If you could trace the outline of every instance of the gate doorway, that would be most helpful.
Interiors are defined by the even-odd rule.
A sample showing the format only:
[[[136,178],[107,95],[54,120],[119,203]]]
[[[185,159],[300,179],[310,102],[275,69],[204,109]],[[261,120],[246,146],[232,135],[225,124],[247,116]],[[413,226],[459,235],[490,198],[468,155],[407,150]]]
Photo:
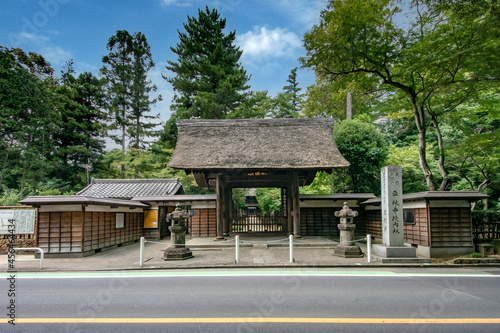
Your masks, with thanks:
[[[235,233],[287,233],[287,227],[286,204],[284,206],[282,202],[283,193],[282,189],[276,188],[269,188],[249,189],[236,188],[232,189],[233,206],[231,213],[231,231]]]

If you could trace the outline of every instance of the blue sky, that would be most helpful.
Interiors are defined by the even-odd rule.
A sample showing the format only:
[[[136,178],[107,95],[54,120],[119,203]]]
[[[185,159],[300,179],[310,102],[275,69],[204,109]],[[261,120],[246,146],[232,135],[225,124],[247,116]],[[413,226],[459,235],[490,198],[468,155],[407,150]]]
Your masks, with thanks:
[[[40,53],[52,64],[58,76],[66,60],[73,58],[76,72],[89,71],[96,75],[102,65],[101,58],[107,53],[106,46],[108,39],[118,30],[126,29],[131,33],[140,31],[145,34],[151,46],[156,67],[150,71],[151,79],[157,84],[164,99],[156,105],[153,111],[160,114],[164,121],[170,116],[169,107],[173,93],[172,88],[160,75],[170,75],[165,68],[166,60],[176,60],[175,54],[170,50],[170,46],[175,46],[178,41],[178,29],[183,31],[183,23],[187,21],[187,16],[197,16],[197,8],[217,8],[223,17],[227,19],[227,31],[236,30],[236,43],[244,52],[240,60],[246,70],[252,77],[250,82],[252,90],[268,90],[272,96],[282,89],[291,70],[296,66],[301,67],[297,59],[305,54],[302,44],[303,35],[318,21],[320,12],[326,4],[326,0],[254,0],[250,1],[238,0],[215,0],[211,1],[185,0],[44,0],[3,0],[0,5],[0,45],[7,47],[18,47],[24,50]],[[298,70],[298,80],[303,90],[314,82],[314,73],[309,70]]]

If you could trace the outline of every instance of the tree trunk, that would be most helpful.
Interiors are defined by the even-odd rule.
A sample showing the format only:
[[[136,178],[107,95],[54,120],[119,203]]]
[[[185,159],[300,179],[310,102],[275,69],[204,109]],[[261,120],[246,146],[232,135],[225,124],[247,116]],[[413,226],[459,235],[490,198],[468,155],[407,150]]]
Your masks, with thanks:
[[[125,155],[126,145],[126,134],[125,115],[126,117],[125,108],[126,108],[124,104],[123,107],[123,117],[122,122],[123,120],[122,127],[122,152],[123,156]],[[125,166],[123,163],[121,166],[121,178],[124,179],[125,179]]]
[[[432,123],[433,121],[433,126],[437,135],[437,137],[439,152],[438,166],[440,173],[442,177],[443,178],[439,188],[439,191],[445,191],[450,182],[450,179],[447,172],[446,172],[444,164],[445,162],[445,154],[442,135],[440,129],[438,125],[437,118],[435,115],[431,115]]]
[[[426,135],[425,116],[424,112],[423,107],[417,104],[416,99],[416,95],[412,94],[410,94],[410,100],[412,104],[413,109],[416,123],[419,134],[419,146],[418,148],[420,165],[425,177],[429,192],[430,191],[436,191],[435,181],[427,161],[426,156]]]

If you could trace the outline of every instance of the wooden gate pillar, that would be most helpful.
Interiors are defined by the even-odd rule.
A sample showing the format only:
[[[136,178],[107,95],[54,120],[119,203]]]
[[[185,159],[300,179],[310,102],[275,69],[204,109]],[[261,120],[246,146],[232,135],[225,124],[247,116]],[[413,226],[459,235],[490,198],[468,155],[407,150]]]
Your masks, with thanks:
[[[225,202],[224,209],[223,236],[229,236],[229,234],[231,227],[231,222],[230,224],[231,218],[232,194],[232,190],[229,186],[225,186],[224,189],[224,194]]]
[[[287,191],[286,187],[282,187],[281,190],[281,210],[282,222],[281,220],[282,227],[282,231],[287,233],[289,232],[288,223],[288,198]]]
[[[293,171],[292,176],[292,183],[291,185],[292,189],[290,195],[292,197],[293,207],[293,234],[295,238],[300,238],[300,210],[299,187],[299,180],[298,173]]]
[[[224,185],[222,175],[216,175],[216,197],[217,217],[216,240],[224,239],[224,225],[225,201],[226,197],[224,194]]]
[[[286,186],[286,192],[287,210],[286,214],[287,232],[288,236],[293,234],[293,213],[292,215],[293,208],[293,204],[292,197],[291,192],[292,194],[292,187],[290,182]]]

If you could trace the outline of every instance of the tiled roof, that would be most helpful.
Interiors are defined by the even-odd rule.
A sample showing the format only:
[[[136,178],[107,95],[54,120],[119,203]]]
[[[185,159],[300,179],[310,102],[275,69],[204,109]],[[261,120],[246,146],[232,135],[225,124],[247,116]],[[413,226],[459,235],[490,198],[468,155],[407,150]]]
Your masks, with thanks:
[[[425,191],[427,192],[422,192],[406,194],[402,196],[403,201],[425,200],[466,200],[471,202],[483,199],[489,197],[488,195],[479,192],[473,191]],[[361,203],[364,204],[380,204],[381,200],[380,198],[373,198]]]
[[[334,200],[346,200],[350,199],[355,200],[360,200],[373,199],[377,197],[372,193],[335,193],[333,194],[300,194],[299,196],[300,200],[329,200],[327,199]]]
[[[20,201],[21,203],[26,204],[38,206],[40,205],[63,204],[94,204],[116,206],[134,207],[145,208],[149,206],[143,203],[126,200],[117,199],[101,198],[95,198],[83,196],[75,195],[63,195],[61,196],[30,196],[25,199]]]
[[[107,198],[130,199],[136,196],[156,196],[173,195],[179,192],[182,193],[182,185],[178,178],[172,178],[168,179],[92,179],[91,184],[76,194],[79,195],[97,198]]]
[[[216,194],[199,194],[197,195],[182,195],[160,196],[137,196],[132,198],[131,201],[152,202],[159,202],[192,201],[216,201]]]

